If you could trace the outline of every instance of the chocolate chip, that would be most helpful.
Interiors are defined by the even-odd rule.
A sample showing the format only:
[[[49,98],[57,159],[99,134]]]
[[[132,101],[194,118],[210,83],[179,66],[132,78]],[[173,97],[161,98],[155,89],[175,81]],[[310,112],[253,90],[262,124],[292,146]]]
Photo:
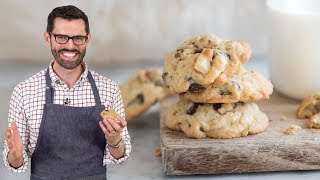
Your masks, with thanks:
[[[200,127],[200,131],[204,132],[202,131],[204,131],[203,127]]]
[[[194,41],[192,44],[195,48],[199,49],[198,48],[198,47]]]
[[[162,79],[165,79],[168,74],[168,72],[166,72],[162,74]]]
[[[241,91],[242,89],[242,88],[238,82],[233,80],[230,80],[231,83],[236,85],[237,87],[237,91]]]
[[[128,103],[128,106],[134,104],[140,104],[144,103],[144,95],[141,93],[139,94],[132,100]]]
[[[215,57],[215,56],[213,53],[212,60],[213,61]]]
[[[155,86],[159,86],[162,87],[164,85],[163,82],[164,81],[158,80],[157,80],[154,82]]]
[[[168,74],[168,72],[166,72],[162,74],[162,78],[163,82],[166,87],[169,87],[166,82],[166,77]]]
[[[188,90],[189,92],[193,93],[197,93],[202,91],[206,89],[205,88],[203,85],[196,83],[192,83],[194,84],[191,84]]]
[[[220,89],[219,92],[220,95],[230,95],[233,94],[229,91],[225,89]]]
[[[177,49],[178,52],[183,53],[184,51],[184,49]]]
[[[187,81],[192,83],[193,82],[194,82],[193,78],[191,77],[187,77]]]
[[[234,109],[235,109],[240,106],[240,107],[244,105],[244,102],[240,101],[236,102],[238,103],[235,103]]]
[[[179,52],[178,54],[177,52],[175,55],[175,58],[179,58],[180,56]]]
[[[237,86],[237,90],[240,91],[242,89],[239,83],[237,82],[235,82]]]
[[[223,103],[215,103],[213,104],[212,105],[214,110],[217,110],[221,108],[222,104]]]
[[[193,105],[187,110],[186,114],[191,115],[193,115],[197,110],[198,106],[202,106],[204,104],[202,103],[193,103]]]
[[[229,61],[231,58],[229,54],[224,52],[220,52],[223,54],[228,58]]]
[[[227,52],[226,55],[230,61],[231,57],[230,56]]]
[[[200,53],[204,50],[202,49],[197,49],[195,52],[195,54]]]

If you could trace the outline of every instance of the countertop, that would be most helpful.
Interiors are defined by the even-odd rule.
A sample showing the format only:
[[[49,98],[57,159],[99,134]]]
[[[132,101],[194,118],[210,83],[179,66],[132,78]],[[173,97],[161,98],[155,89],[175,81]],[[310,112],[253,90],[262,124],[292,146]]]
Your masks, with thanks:
[[[229,174],[215,175],[176,176],[166,176],[163,171],[161,157],[155,156],[154,150],[160,146],[159,121],[159,105],[156,105],[147,112],[141,116],[133,120],[128,122],[128,127],[132,140],[133,149],[131,153],[128,161],[121,165],[109,165],[107,172],[108,179],[124,180],[131,179],[137,179],[139,180],[150,179],[226,179],[231,180],[235,179],[239,180],[244,179],[262,179],[266,180],[285,179],[298,180],[302,179],[306,180],[313,179],[319,179],[320,175],[320,171],[300,171],[280,172],[258,173]],[[5,129],[7,125],[7,117],[10,94],[15,84],[21,81],[46,67],[45,65],[22,65],[0,64],[0,92],[1,102],[0,112],[2,115],[2,120],[0,120],[0,127],[1,135],[0,137],[1,147],[3,147]],[[100,68],[92,67],[92,69],[103,75],[105,75],[120,85],[125,80],[136,70],[142,68],[154,68],[161,67],[161,64],[147,65],[138,64],[133,66],[128,66],[113,68]],[[11,173],[1,162],[0,169],[0,180],[8,180],[29,179],[30,167],[26,173]],[[247,69],[259,71],[260,73],[269,78],[268,67],[264,61],[254,60],[245,65]],[[3,158],[2,151],[0,157],[2,161]],[[88,62],[89,66],[90,68],[90,62]]]

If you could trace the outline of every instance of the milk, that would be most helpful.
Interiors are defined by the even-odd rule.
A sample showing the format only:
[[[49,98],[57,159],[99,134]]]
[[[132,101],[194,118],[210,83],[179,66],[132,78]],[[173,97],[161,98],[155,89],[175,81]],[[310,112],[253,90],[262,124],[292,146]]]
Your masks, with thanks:
[[[271,76],[271,80],[276,90],[283,94],[296,99],[301,99],[310,94],[316,92],[320,92],[320,1],[316,0],[268,0],[267,3],[269,26],[270,44],[270,49],[268,57]]]

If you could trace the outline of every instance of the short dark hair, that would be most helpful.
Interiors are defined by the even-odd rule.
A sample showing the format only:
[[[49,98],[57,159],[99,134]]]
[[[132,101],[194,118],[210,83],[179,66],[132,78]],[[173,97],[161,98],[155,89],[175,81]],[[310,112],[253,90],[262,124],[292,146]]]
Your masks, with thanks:
[[[70,20],[83,19],[85,23],[85,30],[88,35],[90,31],[88,18],[86,14],[83,11],[76,7],[72,5],[66,5],[68,6],[63,6],[54,8],[50,14],[48,16],[47,23],[47,27],[46,31],[50,33],[51,32],[53,31],[55,24],[54,26],[55,19],[59,17],[65,19]]]

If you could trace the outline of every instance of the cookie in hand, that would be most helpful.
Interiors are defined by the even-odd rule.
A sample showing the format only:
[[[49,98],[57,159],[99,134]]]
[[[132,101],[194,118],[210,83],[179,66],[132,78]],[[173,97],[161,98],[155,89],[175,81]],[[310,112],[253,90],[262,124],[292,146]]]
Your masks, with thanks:
[[[107,119],[116,119],[118,116],[116,112],[112,109],[108,109],[110,110],[103,110],[100,114],[102,118]]]

